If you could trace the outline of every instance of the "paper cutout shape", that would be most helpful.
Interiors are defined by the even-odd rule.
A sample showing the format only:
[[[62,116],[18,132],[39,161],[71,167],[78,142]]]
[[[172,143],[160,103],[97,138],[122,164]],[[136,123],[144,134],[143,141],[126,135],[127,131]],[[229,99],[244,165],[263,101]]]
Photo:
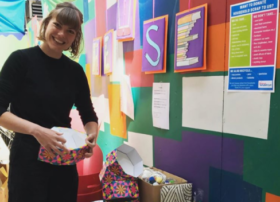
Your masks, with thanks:
[[[207,25],[207,4],[182,12],[176,14],[175,35],[175,43],[174,66],[174,71],[177,72],[204,70],[206,69],[206,47]]]
[[[85,158],[85,154],[89,148],[86,144],[85,139],[87,138],[87,134],[81,133],[70,128],[54,127],[51,129],[60,133],[63,133],[62,137],[66,139],[66,143],[64,144],[69,151],[70,153],[66,154],[63,156],[57,155],[53,158],[51,157],[45,148],[41,146],[39,151],[38,160],[55,165],[72,165],[77,163]]]
[[[116,84],[110,84],[108,87],[109,106],[110,118],[110,130],[111,134],[125,139],[127,138],[126,125],[126,116],[121,111],[121,105],[120,100],[121,102],[120,94],[121,96],[120,89],[120,85]]]
[[[143,164],[147,166],[152,167],[154,166],[154,161],[153,140],[153,136],[149,134],[145,134],[132,132],[128,131],[128,140],[126,143],[124,140],[124,143],[136,149],[136,150],[139,154],[141,157],[143,161]]]
[[[91,82],[91,77],[90,68],[90,64],[86,64],[86,72],[85,72],[87,79],[90,90],[91,93],[91,87],[92,89]]]
[[[116,4],[117,4],[117,0],[106,0],[106,5],[107,11],[109,9]]]
[[[114,42],[113,53],[113,71],[111,75],[110,76],[110,82],[117,82],[119,83],[122,79],[123,74],[124,76],[125,68],[124,54],[123,49],[123,42],[120,42],[116,40],[116,31],[114,31],[113,38]]]
[[[128,116],[133,120],[134,120],[134,104],[132,94],[131,86],[130,81],[130,77],[126,75],[123,75],[123,77],[121,81],[121,111]]]
[[[102,59],[101,57],[102,53],[101,55],[102,47],[102,38],[100,37],[93,39],[92,56],[92,75],[99,76],[101,76],[101,59]]]
[[[134,40],[135,36],[135,27],[136,7],[136,0],[118,0],[117,5],[117,39],[120,41],[129,41]]]
[[[223,108],[224,82],[224,76],[200,76],[198,77],[183,77],[182,80],[182,127],[195,128],[195,129],[222,132],[223,126]],[[207,114],[207,116],[201,116],[201,114]]]
[[[71,128],[78,131],[83,132],[85,132],[84,127],[84,126],[80,117],[79,112],[78,110],[74,109],[73,109],[70,111],[70,115],[69,115],[71,119]]]
[[[113,69],[113,55],[114,45],[113,36],[114,30],[109,30],[104,36],[103,42],[104,44],[103,51],[104,73],[104,74],[109,75],[112,73]]]
[[[39,41],[37,37],[38,37],[39,33],[39,29],[40,25],[37,19],[37,18],[36,14],[27,24],[26,30],[27,28],[28,32],[27,33],[29,41],[28,42],[29,47],[31,47],[39,44]]]
[[[94,0],[95,4],[95,17],[96,27],[94,28],[96,31],[96,37],[100,37],[105,35],[104,34],[106,33],[106,2],[108,1],[102,0]]]
[[[166,71],[166,65],[167,43],[168,21],[168,15],[167,15],[160,17],[146,21],[144,23],[143,48],[142,61],[142,69],[146,74],[151,73],[165,73]]]
[[[0,163],[3,164],[8,164],[9,162],[10,151],[9,150],[1,136],[0,137]]]
[[[141,158],[135,149],[127,145],[124,144],[107,154],[106,158],[106,162],[101,172],[100,173],[100,177],[102,185],[103,191],[103,200],[118,199],[128,199],[130,200],[139,198],[139,190],[137,181],[137,177],[143,172],[143,162]]]
[[[106,107],[109,107],[107,106],[106,105],[106,101],[103,93],[102,95],[101,95],[95,99],[92,98],[92,100],[93,106],[98,118],[98,127],[99,129],[104,131],[104,122],[106,114]]]

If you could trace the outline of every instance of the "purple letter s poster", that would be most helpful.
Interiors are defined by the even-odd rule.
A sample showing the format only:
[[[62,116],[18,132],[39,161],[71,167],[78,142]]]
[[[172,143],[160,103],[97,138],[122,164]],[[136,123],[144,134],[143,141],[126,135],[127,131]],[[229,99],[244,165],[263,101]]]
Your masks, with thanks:
[[[144,72],[148,74],[151,73],[162,73],[166,72],[166,65],[167,37],[168,19],[168,15],[167,15],[160,17],[146,21],[144,22],[143,35],[143,41],[142,64],[142,72]]]

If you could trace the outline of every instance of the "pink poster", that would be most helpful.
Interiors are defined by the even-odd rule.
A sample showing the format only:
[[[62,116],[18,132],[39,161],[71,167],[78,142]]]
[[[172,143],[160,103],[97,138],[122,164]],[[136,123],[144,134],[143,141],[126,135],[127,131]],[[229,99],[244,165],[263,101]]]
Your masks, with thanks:
[[[253,66],[274,65],[276,55],[275,54],[276,50],[275,49],[277,25],[277,10],[272,10],[270,11],[269,11],[258,13],[252,15],[252,37],[251,66]]]

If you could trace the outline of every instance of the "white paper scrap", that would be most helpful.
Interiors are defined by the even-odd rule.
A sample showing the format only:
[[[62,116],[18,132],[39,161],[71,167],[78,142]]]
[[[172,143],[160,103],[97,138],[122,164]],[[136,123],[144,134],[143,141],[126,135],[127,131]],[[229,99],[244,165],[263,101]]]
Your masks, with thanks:
[[[4,141],[0,135],[0,163],[5,164],[9,163],[9,158],[10,152]]]
[[[103,93],[102,95],[101,95],[97,98],[96,99],[92,99],[94,109],[97,115],[98,119],[98,126],[100,130],[104,131],[104,123],[106,107],[105,102],[105,98]]]
[[[131,86],[130,81],[130,77],[127,75],[123,75],[120,85],[121,85],[121,111],[128,116],[133,120],[134,120],[134,104],[132,94]]]

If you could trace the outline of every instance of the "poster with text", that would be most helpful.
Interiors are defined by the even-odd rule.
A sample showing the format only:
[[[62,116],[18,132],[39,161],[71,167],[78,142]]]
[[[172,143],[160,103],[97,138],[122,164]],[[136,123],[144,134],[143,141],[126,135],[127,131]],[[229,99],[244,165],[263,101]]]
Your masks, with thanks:
[[[120,41],[129,41],[134,40],[135,36],[135,27],[136,7],[136,0],[118,0],[117,3],[117,40]]]
[[[228,91],[274,92],[274,86],[276,62],[277,44],[278,22],[278,15],[279,11],[278,8],[279,0],[255,0],[233,5],[231,6],[230,19],[230,34],[229,38],[230,42],[229,53],[229,73]]]
[[[110,30],[104,35],[104,39],[103,56],[103,60],[104,74],[109,75],[112,73],[113,69],[112,70],[113,62],[113,44],[114,46],[113,34],[114,30]]]
[[[167,43],[167,39],[168,19],[168,15],[167,15],[160,17],[146,21],[144,23],[143,45],[142,58],[142,72],[145,72],[146,74],[155,73],[165,73],[166,71],[166,63]]]
[[[175,33],[175,50],[174,71],[177,72],[195,71],[200,70],[206,70],[206,47],[207,25],[207,4],[187,10],[176,14]]]
[[[92,74],[96,76],[96,75],[99,76],[101,75],[101,54],[102,38],[100,37],[97,38],[93,40],[92,58]]]

